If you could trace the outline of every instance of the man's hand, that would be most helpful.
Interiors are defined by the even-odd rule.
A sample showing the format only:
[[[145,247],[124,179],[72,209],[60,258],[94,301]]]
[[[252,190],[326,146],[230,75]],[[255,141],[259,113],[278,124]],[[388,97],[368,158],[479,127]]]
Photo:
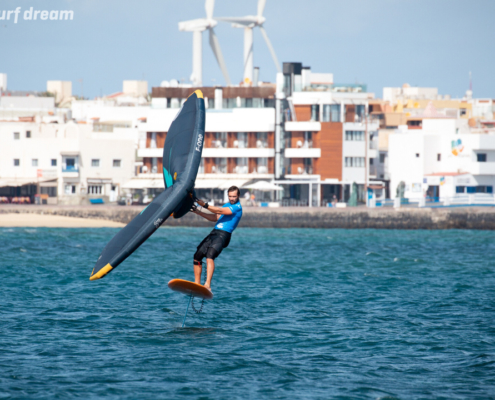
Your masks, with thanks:
[[[200,205],[200,206],[205,207],[206,204],[207,203],[202,200],[197,198],[196,198],[193,200]]]

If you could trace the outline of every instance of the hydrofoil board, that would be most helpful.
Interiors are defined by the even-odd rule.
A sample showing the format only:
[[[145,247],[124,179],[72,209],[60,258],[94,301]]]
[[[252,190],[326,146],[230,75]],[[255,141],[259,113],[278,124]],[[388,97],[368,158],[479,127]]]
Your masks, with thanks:
[[[173,279],[168,283],[168,287],[172,290],[178,292],[191,296],[209,300],[213,298],[213,293],[208,289],[202,285],[190,281],[179,279]]]

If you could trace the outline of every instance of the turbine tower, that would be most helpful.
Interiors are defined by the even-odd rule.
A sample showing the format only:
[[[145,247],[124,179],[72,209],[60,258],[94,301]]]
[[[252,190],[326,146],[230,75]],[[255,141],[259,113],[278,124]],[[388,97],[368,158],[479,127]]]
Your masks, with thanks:
[[[223,75],[227,85],[231,87],[231,83],[223,56],[221,51],[218,39],[213,28],[218,24],[213,18],[214,0],[206,0],[205,2],[206,18],[186,21],[179,23],[179,30],[182,31],[193,32],[193,70],[190,79],[194,86],[202,86],[202,31],[209,30],[209,42]]]
[[[263,16],[263,12],[266,4],[266,0],[258,0],[257,16],[250,15],[243,17],[229,17],[215,18],[216,20],[228,22],[232,22],[232,27],[244,29],[244,82],[247,84],[252,84],[253,76],[253,28],[258,26],[264,38],[272,57],[278,72],[282,72],[279,63],[272,45],[264,28],[263,25],[266,20]]]

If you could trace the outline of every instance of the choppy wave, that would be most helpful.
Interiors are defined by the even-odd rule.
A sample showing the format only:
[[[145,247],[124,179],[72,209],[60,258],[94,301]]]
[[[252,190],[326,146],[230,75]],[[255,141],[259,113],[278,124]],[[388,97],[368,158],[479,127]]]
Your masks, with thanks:
[[[491,398],[495,392],[495,260],[495,233],[479,231],[395,231],[363,230],[237,229],[229,247],[219,257],[213,283],[215,300],[207,303],[202,314],[189,313],[185,329],[180,328],[187,299],[167,289],[167,282],[173,278],[192,279],[192,254],[209,229],[173,228],[159,230],[131,257],[103,280],[89,282],[89,274],[101,250],[117,229],[60,229],[38,228],[32,232],[25,229],[2,229],[0,252],[0,398],[206,398],[224,399],[239,398],[326,398],[379,399],[414,398]]]

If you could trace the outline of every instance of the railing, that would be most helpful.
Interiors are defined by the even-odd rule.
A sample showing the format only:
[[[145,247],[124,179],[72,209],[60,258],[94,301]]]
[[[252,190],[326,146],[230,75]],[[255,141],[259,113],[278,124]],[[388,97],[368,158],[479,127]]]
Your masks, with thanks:
[[[224,174],[227,173],[227,166],[221,166],[215,165],[211,167],[211,172],[214,173],[220,173]]]
[[[227,148],[227,141],[217,140],[213,140],[212,142],[212,146],[215,148]]]
[[[293,168],[291,168],[292,172],[292,174],[296,174],[305,175],[309,174],[309,175],[313,174],[313,168],[310,166],[307,166],[303,167],[297,167],[297,169]]]
[[[308,200],[304,200],[288,199],[283,199],[281,202],[281,206],[284,207],[308,207]]]
[[[313,142],[312,140],[306,141],[298,140],[295,145],[296,146],[292,147],[292,139],[284,139],[285,143],[285,148],[295,148],[306,149],[313,148]]]
[[[62,172],[79,172],[78,167],[72,166],[67,166],[62,168]]]
[[[437,197],[427,196],[422,198],[412,199],[404,198],[400,199],[400,206],[413,207],[448,207],[471,206],[495,206],[495,195],[488,193],[479,193],[475,194],[461,194],[450,197]],[[395,199],[376,199],[375,201],[376,207],[398,207],[398,198]]]

